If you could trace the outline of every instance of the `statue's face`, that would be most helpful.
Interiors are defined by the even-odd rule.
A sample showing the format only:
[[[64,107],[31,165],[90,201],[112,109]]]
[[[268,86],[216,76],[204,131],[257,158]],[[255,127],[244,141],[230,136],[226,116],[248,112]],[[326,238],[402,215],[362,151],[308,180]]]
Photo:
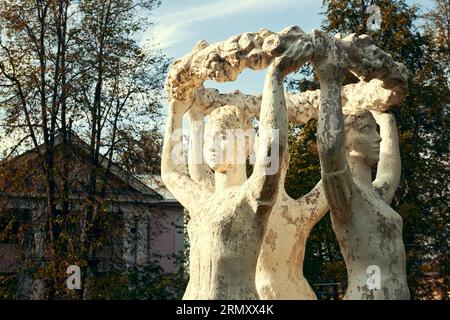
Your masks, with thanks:
[[[346,147],[349,152],[349,157],[355,157],[362,158],[368,165],[372,166],[376,165],[379,160],[380,146],[381,138],[378,132],[376,122],[372,115],[369,113],[356,121],[359,121],[346,131]]]
[[[206,162],[213,171],[224,173],[230,168],[238,164],[244,164],[248,155],[248,147],[246,138],[235,134],[236,130],[228,130],[221,128],[210,128],[206,127],[205,130],[203,150],[204,157]]]

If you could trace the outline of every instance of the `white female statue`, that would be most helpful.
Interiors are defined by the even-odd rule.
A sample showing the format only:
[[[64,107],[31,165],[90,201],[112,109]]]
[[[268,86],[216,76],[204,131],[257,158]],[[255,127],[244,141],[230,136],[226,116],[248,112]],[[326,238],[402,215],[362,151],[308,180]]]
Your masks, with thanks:
[[[268,69],[264,86],[260,118],[260,128],[266,134],[260,142],[253,173],[248,179],[244,181],[245,164],[237,161],[239,141],[235,140],[217,145],[209,139],[213,136],[209,133],[205,142],[208,151],[205,156],[215,175],[215,187],[213,191],[198,184],[187,175],[185,163],[177,164],[176,159],[184,159],[181,143],[181,133],[173,134],[181,129],[183,114],[191,107],[191,103],[174,99],[170,100],[170,107],[164,141],[161,170],[163,180],[169,190],[190,213],[191,219],[188,225],[188,232],[190,240],[190,280],[183,299],[259,299],[255,284],[255,273],[257,260],[268,219],[276,198],[281,171],[277,168],[276,172],[270,172],[266,160],[269,155],[278,154],[269,165],[279,164],[286,149],[287,141],[287,115],[285,102],[283,81],[286,75],[298,69],[305,56],[311,57],[310,46],[305,46],[300,38],[280,56],[274,59]],[[229,113],[230,117],[219,117],[213,122],[215,131],[225,139],[223,128],[245,129],[245,125],[240,118]],[[220,152],[228,162],[220,161],[216,157]],[[261,65],[268,65],[268,61],[261,61]],[[277,131],[278,136],[273,133]]]
[[[341,84],[345,70],[349,66],[348,59],[354,52],[345,51],[346,43],[317,32],[315,42],[321,44],[316,49],[313,63],[319,76],[321,88],[318,133],[317,137],[323,187],[331,210],[332,223],[347,267],[348,283],[345,299],[375,299],[379,300],[400,299],[409,299],[409,291],[406,278],[405,251],[402,236],[402,218],[389,206],[399,182],[400,176],[400,160],[395,118],[389,113],[375,113],[380,127],[381,138],[377,131],[376,121],[368,110],[355,110],[344,118],[341,103]],[[387,66],[390,56],[378,49],[379,53],[370,57],[365,57],[363,66],[367,71],[392,84],[402,79],[397,75],[392,75],[396,70]],[[378,164],[376,179],[372,182],[371,169]]]
[[[235,79],[244,66],[256,69],[262,69],[269,59],[278,55],[277,49],[279,43],[283,43],[292,30],[297,35],[299,28],[289,28],[287,33],[279,35],[274,34],[266,30],[262,30],[259,34],[249,34],[233,37],[223,44],[209,46],[199,42],[197,51],[181,60],[177,61],[173,71],[168,79],[168,91],[174,99],[172,100],[182,104],[184,95],[209,77],[219,81],[229,81]],[[383,85],[389,84],[391,89],[396,82],[404,80],[403,68],[394,62],[391,57],[374,46],[370,38],[366,36],[356,37],[352,35],[337,44],[337,39],[333,42],[329,36],[323,34],[319,31],[313,31],[312,42],[302,47],[302,51],[308,52],[308,54],[301,54],[301,62],[310,57],[318,68],[322,83],[321,104],[340,104],[340,90],[342,73],[346,67],[360,76],[364,79],[369,80],[373,78],[383,78]],[[193,226],[189,231],[191,239],[191,278],[184,298],[219,297],[249,297],[249,295],[229,294],[218,295],[217,283],[222,288],[223,278],[217,279],[211,279],[209,272],[216,263],[210,263],[208,268],[207,263],[211,261],[210,257],[223,257],[227,253],[235,258],[237,252],[250,252],[247,246],[238,248],[235,244],[241,242],[238,236],[232,241],[228,241],[228,247],[219,246],[219,254],[211,254],[211,244],[224,243],[222,239],[211,242],[209,237],[200,238],[198,230],[192,233]],[[216,163],[212,157],[206,159],[215,171],[215,183],[209,185],[200,183],[211,201],[217,200],[212,196],[217,194],[217,190],[227,190],[227,185],[222,182],[226,180],[235,190],[242,189],[238,186],[246,187],[255,175],[255,170],[249,180],[245,181],[245,166],[239,167],[232,163]],[[239,274],[238,280],[242,282],[243,288],[235,282],[228,282],[227,287],[229,292],[245,291],[252,286],[250,278],[255,276],[246,272],[256,266],[251,263],[240,263],[244,256],[241,256],[240,261],[237,257],[232,261],[240,267],[228,265],[231,271],[235,275]],[[212,123],[216,122],[222,130],[231,128],[235,128],[236,124],[241,124],[240,128],[246,128],[242,123],[242,116],[236,108],[227,106],[222,109],[222,113],[218,111],[212,114]],[[395,241],[393,246],[398,250],[394,250],[398,257],[390,256],[389,265],[394,267],[398,271],[404,271],[404,255],[402,264],[402,255],[401,231],[400,238],[398,233],[393,235]],[[345,238],[341,241],[342,236],[339,229],[335,227],[349,270],[349,293],[355,284],[355,275],[350,264],[345,246],[352,247],[352,239]],[[265,111],[264,107],[267,100],[267,90],[271,86],[267,86],[270,76],[270,69],[266,79],[266,83],[261,110],[261,128],[265,128],[263,120]],[[322,153],[321,163],[325,163],[322,173],[326,180],[330,180],[327,171],[333,171],[328,169],[327,163],[332,163],[334,159],[326,160]],[[373,251],[374,255],[370,257],[379,265],[386,266],[386,257]],[[189,195],[185,201],[179,200],[189,208],[188,200],[193,200],[194,204],[207,202],[204,198],[194,198]],[[328,126],[327,139],[335,134],[340,132],[336,130],[336,121],[331,121],[332,125]],[[353,265],[366,264],[367,260],[363,254],[351,259],[358,261]],[[284,285],[276,287],[277,279],[271,278],[272,283],[268,284],[278,291],[282,291],[286,283],[278,281]],[[275,48],[275,50],[264,50],[270,53],[261,59],[258,53],[259,47],[266,48]],[[236,116],[225,122],[219,119],[231,111]],[[400,289],[407,279],[393,274],[393,281],[401,282]],[[260,228],[259,233],[251,232],[248,236],[260,240],[262,236]],[[389,186],[389,181],[385,180],[384,188],[386,195],[391,193]],[[380,244],[380,250],[389,249],[390,241]],[[328,181],[326,189],[328,199],[333,198],[330,189],[330,185]],[[231,274],[226,271],[227,264],[223,264],[224,268],[220,268],[220,272],[231,277]],[[395,298],[402,295],[401,290],[397,288],[391,298]],[[224,179],[219,175],[229,171],[231,179]],[[358,298],[368,298],[375,297],[370,290],[369,295],[363,295]],[[190,190],[198,190],[198,185],[189,184]],[[271,236],[269,229],[265,236],[269,244]],[[271,99],[275,95],[280,98],[279,91],[275,90],[271,95]],[[203,179],[193,171],[191,174],[198,177],[190,181]],[[245,257],[254,262],[254,255],[247,255]],[[205,253],[206,261],[202,262],[201,252]],[[249,275],[245,282],[240,274]],[[389,296],[389,289],[383,288],[383,292]],[[209,283],[204,287],[204,279],[210,279]],[[208,293],[202,295],[199,292],[199,288]],[[163,162],[167,158],[168,152],[163,155]],[[222,228],[223,224],[218,223],[213,225]],[[170,189],[170,179],[165,179]],[[215,230],[206,223],[209,227],[206,231]],[[292,61],[288,61],[287,66],[292,66]],[[334,201],[333,212],[337,212]],[[238,57],[244,53],[244,60]],[[324,121],[321,117],[319,122],[323,125]],[[184,172],[184,166],[177,173]],[[400,258],[400,262],[396,263],[395,258]],[[311,42],[311,37],[303,36]],[[222,199],[223,195],[217,195],[218,199]],[[227,247],[232,248],[232,252],[227,251]],[[271,200],[275,200],[276,191]],[[261,224],[266,224],[268,220],[264,220]],[[263,140],[263,144],[267,145],[267,141]],[[279,182],[275,178],[272,183]],[[357,286],[357,290],[361,290],[361,286]],[[294,117],[300,114],[294,112]],[[340,177],[340,171],[335,177]],[[285,200],[279,200],[280,205]],[[207,140],[206,146],[211,145]],[[276,258],[271,262],[277,263]],[[368,274],[364,274],[366,281]],[[358,269],[356,274],[361,275]],[[204,240],[207,244],[199,242]],[[322,108],[321,113],[327,108]],[[374,236],[379,236],[375,231]],[[255,166],[257,172],[259,166]],[[338,196],[335,200],[341,200]],[[296,253],[303,250],[295,250]],[[287,70],[285,65],[282,69]],[[332,98],[330,103],[328,97]],[[195,214],[192,221],[196,219]],[[254,291],[252,295],[257,296]],[[272,206],[273,202],[267,205]],[[290,261],[295,264],[294,260]],[[241,229],[238,231],[246,231]],[[209,288],[217,288],[212,290]]]

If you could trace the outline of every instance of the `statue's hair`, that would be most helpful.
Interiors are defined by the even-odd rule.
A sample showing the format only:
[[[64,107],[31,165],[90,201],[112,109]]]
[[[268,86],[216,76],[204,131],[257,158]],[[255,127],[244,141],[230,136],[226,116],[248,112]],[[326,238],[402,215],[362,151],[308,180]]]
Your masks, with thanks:
[[[356,130],[360,130],[362,124],[360,120],[364,119],[367,117],[373,118],[372,114],[368,110],[364,109],[360,108],[362,109],[343,110],[344,114],[344,123],[345,131],[347,131],[351,128]]]
[[[252,128],[248,117],[243,110],[238,107],[234,105],[225,105],[214,110],[209,114],[207,126],[211,128],[213,127],[217,128],[228,129],[243,129],[244,131]]]

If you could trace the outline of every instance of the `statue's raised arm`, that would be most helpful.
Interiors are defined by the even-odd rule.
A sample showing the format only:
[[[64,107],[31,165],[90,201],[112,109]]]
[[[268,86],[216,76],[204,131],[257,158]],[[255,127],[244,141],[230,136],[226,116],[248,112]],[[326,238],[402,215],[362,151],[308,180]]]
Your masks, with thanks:
[[[313,63],[319,75],[321,92],[317,144],[320,158],[322,181],[331,212],[332,223],[347,267],[348,283],[345,299],[372,300],[409,299],[409,292],[406,276],[406,260],[402,234],[402,218],[388,205],[398,183],[400,164],[395,123],[388,114],[378,116],[381,138],[377,130],[376,121],[369,110],[360,108],[356,105],[343,113],[341,102],[341,82],[346,69],[354,72],[361,78],[368,80],[375,78],[381,80],[385,89],[401,88],[405,85],[408,75],[404,66],[393,61],[391,56],[375,46],[368,36],[350,36],[344,39],[338,39],[316,30],[314,35],[315,49]],[[381,145],[385,154],[381,153],[382,161],[378,165],[377,181],[372,181],[372,168],[376,166],[380,158],[380,145],[382,138],[386,140]],[[380,195],[375,188],[383,181],[387,183]]]
[[[183,148],[182,120],[184,114],[190,106],[184,102],[173,100],[169,104],[169,110],[167,118],[166,129],[164,137],[164,141],[161,158],[161,176],[164,183],[168,189],[176,198],[188,211],[192,218],[198,211],[194,206],[205,202],[211,194],[211,191],[193,180],[188,174]]]
[[[381,142],[380,145],[380,159],[377,166],[376,178],[373,184],[375,188],[379,193],[383,200],[389,205],[392,201],[399,185],[401,173],[401,161],[400,156],[399,141],[395,116],[389,112],[385,112],[371,111],[380,129]]]
[[[289,31],[292,35],[292,42],[288,49],[280,57],[276,57],[268,69],[265,82],[261,105],[259,120],[260,130],[256,160],[252,174],[243,187],[246,190],[247,198],[255,209],[257,213],[265,213],[273,207],[278,190],[278,184],[281,172],[281,165],[287,145],[288,122],[285,97],[284,92],[284,79],[286,75],[296,70],[303,64],[311,58],[313,51],[313,47],[311,37],[305,34],[300,29],[294,28]],[[270,161],[266,162],[269,157]]]

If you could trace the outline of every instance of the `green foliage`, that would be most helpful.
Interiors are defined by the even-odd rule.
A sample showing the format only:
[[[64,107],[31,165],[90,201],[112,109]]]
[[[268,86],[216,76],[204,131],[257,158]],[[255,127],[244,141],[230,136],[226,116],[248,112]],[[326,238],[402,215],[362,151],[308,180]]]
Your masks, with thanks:
[[[320,166],[315,139],[317,120],[311,119],[306,125],[290,125],[290,132],[288,140],[290,153],[290,160],[289,169],[286,175],[285,184],[286,190],[290,196],[296,199],[310,191],[320,179]],[[297,177],[303,177],[300,179]]]
[[[156,300],[181,299],[187,284],[183,267],[174,273],[167,273],[162,269],[157,260],[154,260],[144,266],[136,267],[130,267],[123,270],[110,272],[101,274],[90,280],[90,298],[98,300]]]
[[[17,290],[18,284],[18,275],[16,274],[0,274],[0,300],[14,300],[16,297]]]

